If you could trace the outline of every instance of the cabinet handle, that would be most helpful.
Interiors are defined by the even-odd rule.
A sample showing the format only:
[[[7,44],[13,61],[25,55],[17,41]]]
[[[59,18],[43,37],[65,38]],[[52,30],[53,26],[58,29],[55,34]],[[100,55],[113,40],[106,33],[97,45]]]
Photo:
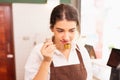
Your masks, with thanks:
[[[8,55],[7,53],[7,58],[13,58],[14,55],[10,53],[10,43],[7,44]]]
[[[7,54],[7,58],[13,58],[13,55],[11,54]]]

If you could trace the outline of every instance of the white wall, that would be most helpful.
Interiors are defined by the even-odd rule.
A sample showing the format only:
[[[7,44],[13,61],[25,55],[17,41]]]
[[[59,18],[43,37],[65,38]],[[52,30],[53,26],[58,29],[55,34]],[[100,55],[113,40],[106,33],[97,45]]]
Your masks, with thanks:
[[[50,32],[49,25],[49,21],[51,10],[52,9],[54,5],[48,4],[28,4],[14,3],[13,6],[13,26],[14,30],[15,52],[15,56],[16,72],[16,77],[17,79],[15,80],[24,80],[24,69],[25,63],[29,54],[30,54],[32,48],[34,47],[34,43],[38,43],[41,42],[47,37],[51,36],[53,34]]]
[[[85,36],[86,40],[85,38],[85,43],[92,45],[93,45],[93,46],[95,50],[96,55],[99,49],[100,50],[101,50],[102,57],[98,59],[92,59],[93,76],[97,78],[99,79],[97,80],[109,80],[110,73],[111,69],[107,66],[106,65],[106,64],[108,57],[107,58],[103,56],[110,54],[109,53],[108,51],[106,54],[106,51],[104,52],[102,52],[103,49],[104,48],[100,49],[100,46],[98,49],[96,46],[99,42],[103,42],[99,40],[101,39],[101,38],[98,33],[99,33],[99,32],[101,33],[104,32],[100,29],[103,27],[104,19],[106,17],[105,8],[106,10],[104,3],[105,0],[81,0],[81,27],[82,31],[81,35]],[[100,32],[100,31],[102,31],[102,32]]]

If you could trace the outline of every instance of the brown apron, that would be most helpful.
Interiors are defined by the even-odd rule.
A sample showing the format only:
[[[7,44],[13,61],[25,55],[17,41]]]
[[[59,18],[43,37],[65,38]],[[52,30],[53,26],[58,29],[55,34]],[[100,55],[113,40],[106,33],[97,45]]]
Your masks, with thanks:
[[[87,78],[87,73],[84,65],[80,51],[79,51],[76,49],[77,54],[80,62],[80,64],[70,65],[65,66],[55,67],[54,66],[53,62],[51,63],[50,70],[51,74],[50,72],[50,80],[86,80]]]

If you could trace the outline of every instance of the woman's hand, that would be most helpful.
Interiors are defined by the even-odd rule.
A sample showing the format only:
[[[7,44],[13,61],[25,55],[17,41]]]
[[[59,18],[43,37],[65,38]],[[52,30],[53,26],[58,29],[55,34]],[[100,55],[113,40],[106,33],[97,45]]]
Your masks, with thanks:
[[[44,61],[48,61],[48,62],[52,61],[52,59],[54,52],[56,48],[51,39],[46,39],[46,42],[45,40],[44,44],[41,49],[41,52],[44,58]]]

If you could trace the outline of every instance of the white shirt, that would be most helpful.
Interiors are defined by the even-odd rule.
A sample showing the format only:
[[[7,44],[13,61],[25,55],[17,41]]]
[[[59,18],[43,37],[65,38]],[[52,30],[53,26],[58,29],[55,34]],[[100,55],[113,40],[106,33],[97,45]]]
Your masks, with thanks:
[[[35,76],[36,75],[38,70],[39,70],[39,67],[43,59],[43,57],[40,52],[41,46],[42,48],[43,43],[36,45],[32,51],[29,57],[28,58],[28,59],[25,66],[25,80],[32,80]],[[80,62],[78,56],[77,56],[75,48],[77,48],[75,44],[72,44],[72,46],[69,56],[68,60],[67,61],[63,54],[57,50],[55,52],[53,56],[53,60],[54,66],[61,66],[66,65],[77,64],[79,63],[80,65]],[[87,71],[87,80],[92,80],[92,70],[91,61],[88,53],[84,47],[82,46],[77,45],[79,46],[79,50],[81,53],[85,67]],[[50,80],[50,70],[49,68],[48,79],[46,80]]]

